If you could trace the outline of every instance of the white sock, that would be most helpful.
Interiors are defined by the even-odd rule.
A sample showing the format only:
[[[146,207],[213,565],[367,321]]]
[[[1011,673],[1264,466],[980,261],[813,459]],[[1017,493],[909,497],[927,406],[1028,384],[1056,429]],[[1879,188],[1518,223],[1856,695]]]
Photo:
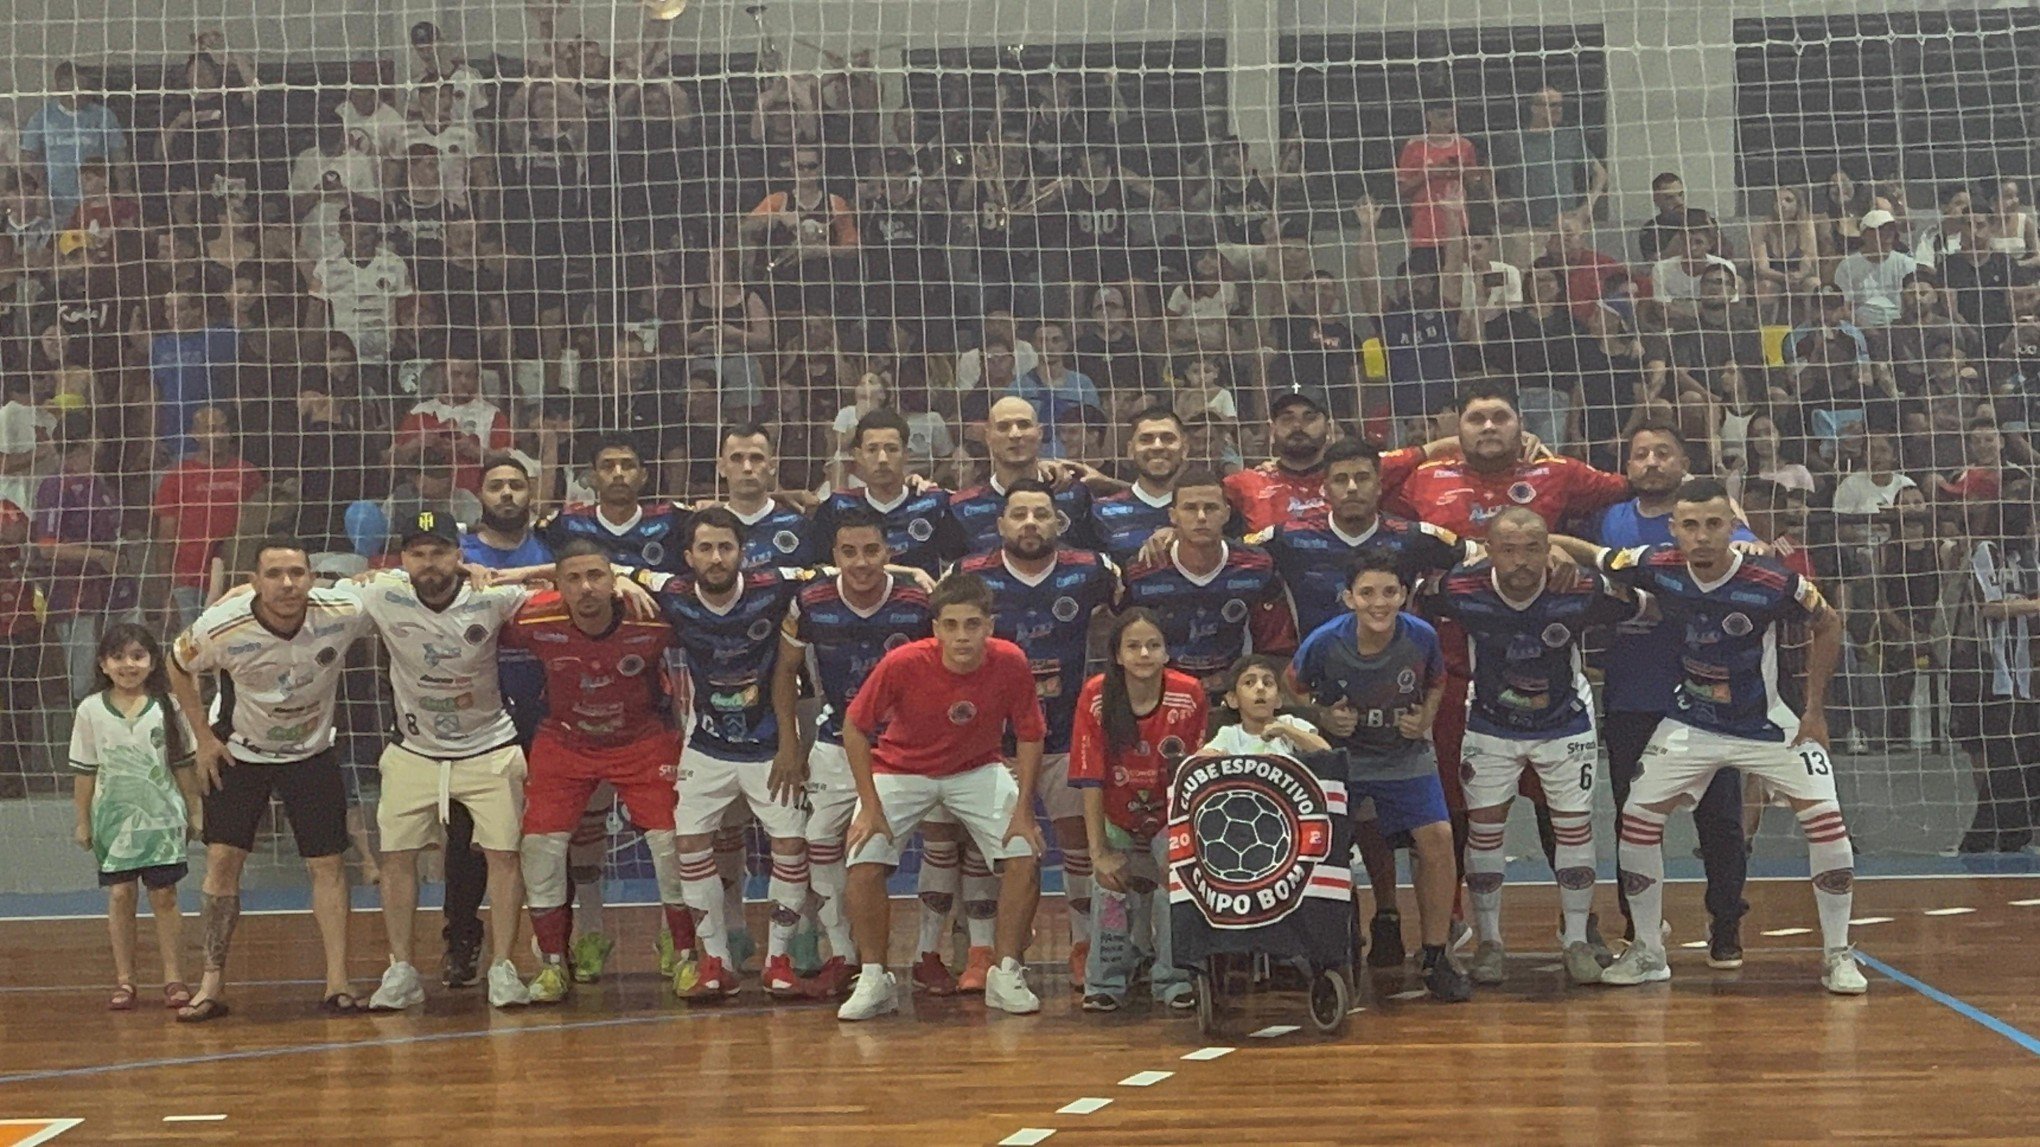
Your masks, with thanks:
[[[1473,912],[1477,939],[1482,942],[1501,942],[1499,923],[1502,890],[1505,879],[1506,858],[1502,850],[1506,829],[1505,823],[1485,823],[1472,820],[1469,824],[1465,858],[1465,883]]]
[[[1093,868],[1091,855],[1086,847],[1063,847],[1063,868],[1066,902],[1069,915],[1072,944],[1090,944],[1092,931]]]
[[[973,843],[964,848],[961,864],[961,883],[967,934],[971,948],[990,948],[995,942],[998,901],[998,881],[989,864]]]
[[[1666,815],[1632,805],[1620,814],[1619,856],[1623,884],[1630,907],[1636,943],[1655,950],[1661,947],[1662,902],[1664,865],[1662,845]]]
[[[771,908],[767,953],[768,960],[787,954],[795,928],[799,921],[801,908],[807,898],[810,875],[809,864],[805,853],[795,856],[773,853],[769,888]]]
[[[1797,818],[1808,843],[1810,865],[1824,947],[1831,950],[1849,946],[1848,931],[1853,899],[1853,846],[1837,802],[1826,801],[1797,812]]]
[[[723,913],[724,907],[712,850],[679,853],[682,894],[687,907],[695,914],[697,942],[705,956],[721,960],[727,970],[730,965],[730,955]]]
[[[871,982],[876,983],[881,982],[883,977],[886,973],[885,965],[881,963],[863,963],[861,967],[861,975],[873,978]]]
[[[959,845],[957,841],[924,840],[923,855],[918,881],[918,893],[921,904],[919,944],[916,953],[941,952],[959,887]]]
[[[1554,877],[1558,886],[1563,919],[1562,942],[1567,945],[1586,942],[1587,922],[1593,906],[1596,876],[1592,822],[1590,813],[1554,813],[1552,819],[1556,844]]]
[[[855,951],[845,910],[846,883],[847,879],[844,846],[840,841],[809,842],[811,904],[815,904],[815,913],[820,927],[826,934],[832,955],[848,959],[853,958]]]

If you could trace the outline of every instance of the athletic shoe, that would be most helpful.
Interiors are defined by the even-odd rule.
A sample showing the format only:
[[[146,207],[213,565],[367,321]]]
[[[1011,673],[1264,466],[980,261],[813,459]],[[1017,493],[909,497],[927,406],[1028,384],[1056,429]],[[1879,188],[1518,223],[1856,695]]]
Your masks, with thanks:
[[[1578,985],[1597,983],[1602,980],[1603,966],[1591,945],[1585,942],[1575,942],[1564,947],[1562,957],[1565,968],[1572,983]]]
[[[1192,984],[1179,985],[1168,994],[1164,1001],[1167,1007],[1174,1013],[1180,1015],[1194,1012],[1198,1006],[1197,990]]]
[[[732,970],[739,972],[750,963],[757,950],[755,942],[748,932],[740,929],[731,932],[729,936],[730,966]]]
[[[1664,948],[1633,942],[1615,962],[1602,971],[1600,983],[1618,986],[1627,986],[1669,981],[1671,976]]]
[[[826,999],[842,997],[849,992],[854,971],[841,956],[836,956],[828,959],[810,976],[803,980],[809,998]]]
[[[958,979],[956,987],[959,992],[977,994],[986,990],[988,972],[994,964],[992,949],[988,947],[971,947],[968,952],[965,970]]]
[[[850,997],[841,1004],[837,1012],[838,1020],[852,1022],[872,1019],[898,1010],[895,976],[890,971],[878,974],[866,973],[858,977]]]
[[[1366,960],[1368,966],[1375,968],[1400,968],[1406,961],[1407,955],[1403,942],[1399,912],[1390,910],[1375,913],[1370,924],[1370,942]]]
[[[671,933],[661,927],[655,937],[655,950],[657,954],[659,971],[662,978],[672,979],[677,961]]]
[[[589,932],[575,938],[570,947],[571,976],[576,983],[593,983],[599,981],[615,943],[601,932]]]
[[[1009,969],[1002,964],[993,966],[987,973],[984,995],[987,1006],[1012,1014],[1021,1015],[1037,1013],[1041,1007],[1039,997],[1027,986],[1024,970],[1017,965]]]
[[[1469,967],[1469,973],[1473,983],[1490,986],[1502,984],[1506,978],[1506,951],[1499,942],[1481,941]]]
[[[1604,969],[1614,961],[1614,954],[1598,927],[1598,914],[1589,912],[1586,928],[1586,942],[1599,966]]]
[[[700,962],[692,950],[671,957],[670,970],[664,973],[676,996],[683,999],[691,998],[698,988],[701,968]]]
[[[699,1002],[718,1001],[735,996],[740,989],[738,975],[727,968],[719,958],[710,956],[699,960],[695,982],[690,989],[682,991],[679,984],[680,971],[676,968],[675,981],[676,992],[686,999]]]
[[[471,987],[479,981],[480,942],[457,939],[448,942],[442,961],[442,982],[445,987],[452,989]]]
[[[1859,966],[1851,948],[1828,949],[1825,953],[1822,983],[1829,992],[1840,995],[1862,995],[1867,993],[1868,983]]]
[[[536,1004],[548,1004],[560,1002],[568,995],[572,981],[563,964],[554,962],[546,962],[540,969],[528,986],[529,1002]]]
[[[1438,1002],[1449,1003],[1469,1001],[1473,995],[1473,985],[1471,979],[1453,961],[1448,954],[1440,956],[1432,966],[1424,971],[1423,979],[1430,996]]]
[[[1070,982],[1073,991],[1081,993],[1084,989],[1088,958],[1092,944],[1087,940],[1074,942],[1069,956]]]
[[[491,966],[488,973],[488,992],[491,1005],[498,1008],[504,1008],[529,1005],[532,1001],[529,991],[511,961],[504,959]]]
[[[1447,951],[1457,953],[1465,949],[1473,939],[1472,929],[1462,920],[1456,918],[1451,921],[1448,936]]]
[[[761,981],[768,994],[777,998],[795,998],[805,995],[799,978],[794,971],[790,957],[785,954],[769,958],[761,976]]]
[[[1107,1013],[1119,1011],[1122,1005],[1118,998],[1104,994],[1091,994],[1083,997],[1081,1004],[1082,1010],[1086,1012]]]
[[[792,966],[798,974],[804,977],[812,977],[825,965],[820,950],[820,933],[804,926],[792,936],[789,950]]]
[[[911,978],[915,989],[936,996],[948,996],[956,994],[958,987],[957,980],[944,963],[939,953],[926,952],[921,954],[911,970]]]
[[[1744,955],[1739,936],[1739,920],[1716,920],[1711,921],[1709,929],[1709,953],[1706,964],[1711,968],[1726,970],[1740,969],[1744,963]]]
[[[424,1002],[425,995],[417,970],[408,962],[393,959],[383,975],[379,986],[370,999],[370,1009],[377,1011],[396,1011],[420,1005]]]

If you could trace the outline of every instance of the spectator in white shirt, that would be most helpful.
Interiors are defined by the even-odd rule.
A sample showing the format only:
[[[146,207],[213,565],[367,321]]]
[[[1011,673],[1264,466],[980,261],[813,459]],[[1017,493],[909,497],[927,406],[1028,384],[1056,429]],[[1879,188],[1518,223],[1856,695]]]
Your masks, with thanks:
[[[334,109],[333,115],[344,131],[347,151],[373,158],[380,165],[385,186],[393,183],[392,165],[403,156],[408,126],[403,114],[385,100],[371,66],[354,75],[345,100]]]
[[[1654,264],[1651,274],[1653,299],[1664,301],[1698,300],[1700,294],[1701,275],[1711,266],[1725,266],[1731,271],[1731,281],[1740,283],[1732,262],[1712,253],[1716,244],[1716,231],[1713,218],[1703,211],[1689,209],[1685,214],[1685,224],[1680,234],[1683,243],[1678,250]],[[1739,287],[1729,302],[1740,302]]]
[[[382,164],[375,156],[352,150],[348,144],[348,132],[339,121],[331,121],[320,126],[316,144],[298,155],[292,165],[289,188],[295,215],[303,220],[321,201],[335,197],[358,197],[369,200],[381,200],[383,193]]]
[[[1865,441],[1865,468],[1849,473],[1836,487],[1832,507],[1842,539],[1868,546],[1883,545],[1891,536],[1891,512],[1903,490],[1916,488],[1916,483],[1904,474],[1896,473],[1897,451],[1891,438],[1884,434],[1871,434]]]
[[[388,362],[397,301],[413,293],[411,279],[403,260],[382,246],[379,218],[360,205],[348,210],[341,220],[342,253],[320,260],[313,270],[309,295],[319,304],[314,320],[350,337],[362,365],[382,366]]]
[[[1834,281],[1850,304],[1856,324],[1864,328],[1887,326],[1897,318],[1902,308],[1902,294],[1907,281],[1919,268],[1912,256],[1894,250],[1900,233],[1897,221],[1891,212],[1876,208],[1864,215],[1860,222],[1859,250],[1841,259],[1834,273]]]
[[[427,94],[441,87],[452,87],[451,100],[446,109],[448,122],[470,129],[476,128],[478,115],[492,106],[488,83],[461,55],[455,46],[447,42],[435,24],[421,20],[409,30],[415,79],[419,86],[414,92],[413,115],[417,115],[419,106]]]
[[[486,169],[474,161],[481,149],[475,129],[457,120],[457,109],[462,103],[459,89],[449,83],[421,90],[406,132],[405,147],[407,151],[420,145],[429,146],[439,153],[441,164],[441,188],[448,201],[462,207],[468,206],[471,186]]]

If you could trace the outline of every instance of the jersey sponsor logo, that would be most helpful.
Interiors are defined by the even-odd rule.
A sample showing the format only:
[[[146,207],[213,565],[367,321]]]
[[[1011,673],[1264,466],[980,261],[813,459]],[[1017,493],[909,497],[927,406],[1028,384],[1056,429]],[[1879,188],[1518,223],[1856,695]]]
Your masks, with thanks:
[[[751,623],[746,632],[748,638],[753,641],[763,641],[771,634],[774,627],[773,621],[769,618],[761,618]]]
[[[238,656],[255,652],[261,648],[261,644],[257,642],[247,642],[226,646],[225,653],[229,656]]]
[[[266,739],[274,743],[296,743],[309,738],[317,729],[319,721],[308,721],[296,725],[272,726],[268,729]]]
[[[1733,636],[1741,637],[1750,634],[1755,626],[1748,616],[1740,612],[1733,612],[1724,617],[1722,623],[1723,630]]]
[[[619,674],[628,677],[633,677],[641,674],[646,665],[645,659],[637,654],[627,654],[617,662],[616,669]]]
[[[1065,623],[1073,621],[1077,617],[1080,608],[1079,603],[1072,597],[1064,596],[1056,599],[1050,611],[1057,620]]]
[[[772,544],[779,552],[787,554],[793,553],[799,545],[799,538],[792,530],[780,530],[773,535]]]
[[[1571,632],[1564,624],[1554,622],[1546,627],[1541,634],[1541,641],[1549,648],[1556,649],[1565,646],[1571,639]]]
[[[445,662],[459,659],[466,655],[461,649],[447,649],[426,641],[422,646],[420,652],[428,667],[436,669]]]
[[[1224,931],[1261,927],[1284,919],[1300,905],[1312,876],[1333,855],[1334,832],[1324,785],[1307,767],[1285,756],[1226,756],[1202,760],[1183,771],[1176,783],[1167,839],[1170,868],[1210,926]]]
[[[1535,500],[1537,493],[1536,488],[1528,482],[1520,481],[1511,485],[1507,492],[1509,499],[1519,505],[1527,505]]]
[[[489,629],[479,623],[466,628],[463,633],[463,638],[469,645],[481,645],[489,638]]]
[[[968,725],[975,717],[978,711],[976,704],[968,700],[960,700],[951,705],[948,711],[948,717],[954,725]]]
[[[1221,615],[1227,622],[1237,623],[1244,619],[1248,610],[1246,602],[1238,598],[1227,599],[1221,610]]]
[[[462,694],[458,696],[441,698],[431,697],[420,698],[417,706],[424,711],[436,713],[456,713],[473,708],[474,702],[472,694]]]
[[[923,542],[927,541],[933,536],[934,526],[927,518],[917,517],[910,522],[907,528],[907,532],[914,540]]]

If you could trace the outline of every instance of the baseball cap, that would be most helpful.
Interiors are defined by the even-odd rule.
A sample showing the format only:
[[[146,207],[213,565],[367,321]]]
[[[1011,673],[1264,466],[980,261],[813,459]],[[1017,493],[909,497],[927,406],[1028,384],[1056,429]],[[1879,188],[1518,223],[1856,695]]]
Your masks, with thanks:
[[[1319,413],[1328,413],[1322,402],[1309,392],[1301,389],[1292,389],[1276,395],[1270,403],[1269,412],[1271,420],[1291,406],[1298,405],[1306,406]]]
[[[415,46],[423,46],[435,43],[440,39],[440,31],[435,24],[429,21],[420,21],[412,26],[410,30],[410,41]]]
[[[1860,229],[1869,230],[1894,224],[1896,220],[1894,215],[1889,211],[1882,209],[1874,209],[1863,215],[1860,221]]]
[[[399,536],[399,545],[407,545],[415,540],[430,537],[458,547],[459,539],[457,524],[450,514],[433,510],[423,510],[403,521]]]

